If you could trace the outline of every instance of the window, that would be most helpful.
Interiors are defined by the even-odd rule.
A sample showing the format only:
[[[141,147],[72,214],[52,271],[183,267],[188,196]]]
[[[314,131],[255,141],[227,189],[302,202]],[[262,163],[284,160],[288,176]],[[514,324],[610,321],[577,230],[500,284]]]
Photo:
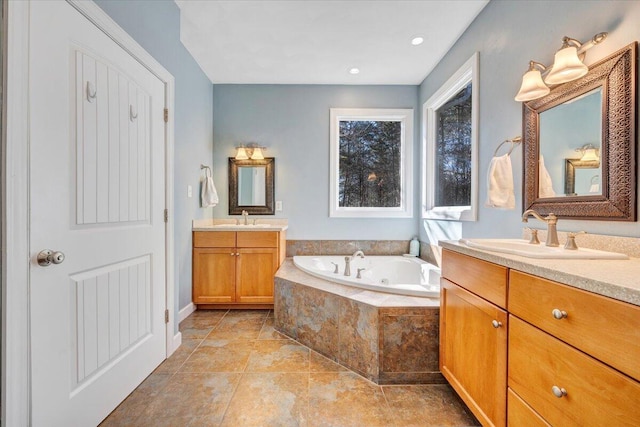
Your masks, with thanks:
[[[476,53],[423,105],[423,154],[422,180],[423,184],[422,213],[423,218],[475,221],[477,216],[477,158],[478,54]]]
[[[331,158],[330,217],[412,217],[412,175],[413,109],[330,109],[331,124],[330,129]]]

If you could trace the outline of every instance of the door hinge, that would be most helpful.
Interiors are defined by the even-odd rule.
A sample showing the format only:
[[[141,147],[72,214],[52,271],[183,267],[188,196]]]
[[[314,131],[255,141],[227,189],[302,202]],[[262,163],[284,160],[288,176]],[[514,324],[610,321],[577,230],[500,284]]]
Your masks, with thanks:
[[[164,122],[167,123],[169,118],[169,112],[168,108],[164,108]]]
[[[168,209],[165,209],[164,212],[164,222],[167,223],[168,221]]]
[[[169,323],[169,311],[167,308],[165,311],[165,322],[166,324]]]

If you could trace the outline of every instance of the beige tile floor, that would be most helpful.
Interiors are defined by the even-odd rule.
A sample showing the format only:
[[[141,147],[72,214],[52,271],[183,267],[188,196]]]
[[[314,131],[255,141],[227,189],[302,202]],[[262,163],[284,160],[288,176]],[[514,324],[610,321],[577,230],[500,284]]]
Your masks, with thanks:
[[[379,386],[273,330],[273,311],[211,310],[195,312],[180,324],[184,344],[169,358],[164,361],[100,426],[189,426],[261,426],[356,426],[360,427],[389,426],[478,426],[477,422],[449,385]]]

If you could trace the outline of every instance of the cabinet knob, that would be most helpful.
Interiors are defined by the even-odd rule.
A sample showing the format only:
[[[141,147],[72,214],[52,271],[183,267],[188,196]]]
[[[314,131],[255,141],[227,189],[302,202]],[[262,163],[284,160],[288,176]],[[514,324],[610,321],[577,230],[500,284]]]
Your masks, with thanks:
[[[496,320],[492,320],[492,326],[497,329],[498,328],[499,328],[503,325],[502,322]]]
[[[553,387],[552,385],[552,392],[557,398],[561,398],[567,395],[567,393],[566,389],[562,388],[559,387],[554,385]]]
[[[230,253],[231,256],[235,256],[237,254],[233,253]]]
[[[556,319],[560,320],[564,318],[567,318],[568,314],[566,311],[557,309],[553,309],[552,312],[553,317]]]
[[[237,253],[234,255],[239,256],[240,256],[240,253]]]

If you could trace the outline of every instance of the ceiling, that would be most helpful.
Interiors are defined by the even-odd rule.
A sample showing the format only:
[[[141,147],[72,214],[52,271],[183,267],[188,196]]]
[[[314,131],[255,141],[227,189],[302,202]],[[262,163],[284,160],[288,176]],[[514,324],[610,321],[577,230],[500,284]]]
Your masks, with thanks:
[[[181,10],[181,40],[212,82],[216,84],[398,84],[416,85],[421,83],[490,0],[451,0],[377,1],[355,0],[348,1],[282,0],[174,0]],[[418,36],[424,37],[424,43],[417,46],[411,44],[412,39]],[[348,72],[355,66],[361,71],[355,75]]]

